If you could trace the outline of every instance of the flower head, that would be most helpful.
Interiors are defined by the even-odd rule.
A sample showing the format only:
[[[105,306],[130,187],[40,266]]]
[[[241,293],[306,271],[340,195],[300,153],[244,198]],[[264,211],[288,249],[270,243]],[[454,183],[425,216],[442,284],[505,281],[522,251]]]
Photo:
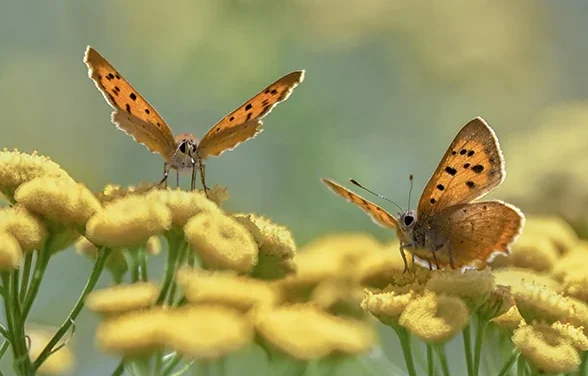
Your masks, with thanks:
[[[54,222],[65,225],[73,225],[78,231],[83,232],[89,218],[102,209],[101,204],[92,192],[82,184],[75,182],[69,178],[59,177],[46,177],[36,178],[21,185],[16,191],[14,197],[17,202],[24,206],[28,210]]]
[[[258,261],[258,248],[250,232],[242,225],[234,219],[221,213],[202,213],[191,218],[185,226],[185,235],[192,249],[199,257],[204,266],[208,268],[225,269],[231,269],[243,273],[249,273]]]
[[[404,262],[400,254],[398,241],[394,241],[384,247],[381,251],[371,252],[363,258],[359,260],[356,269],[357,278],[362,285],[377,288],[383,288],[393,281],[396,275],[404,270]],[[411,267],[411,263],[409,260],[409,267]]]
[[[172,214],[172,225],[178,229],[182,229],[191,217],[203,213],[213,213],[218,214],[222,213],[217,204],[207,198],[203,192],[199,191],[189,191],[165,189],[166,190],[153,190],[147,194],[150,200],[162,202],[167,205]]]
[[[228,306],[243,311],[247,311],[254,307],[266,307],[276,305],[280,298],[277,288],[267,283],[262,281],[236,275],[230,272],[211,272],[186,269],[177,270],[176,276],[176,280],[179,286],[183,288],[188,301],[197,304],[207,303]]]
[[[296,244],[289,229],[284,226],[279,225],[264,217],[253,214],[237,214],[235,219],[248,228],[259,246],[259,260],[251,274],[255,277],[265,279],[276,279],[281,278],[296,271],[296,266],[293,260],[296,254]]]
[[[14,193],[18,187],[22,184],[39,177],[62,177],[71,179],[67,173],[56,163],[50,160],[48,157],[40,156],[35,152],[31,154],[22,153],[16,150],[12,151],[5,149],[0,152],[0,195],[4,195],[9,201],[14,202]]]
[[[570,225],[562,219],[558,217],[544,216],[546,217],[537,216],[533,216],[528,218],[525,224],[525,232],[533,234],[538,237],[546,237],[554,244],[560,253],[565,253],[573,247],[578,241],[578,236]]]
[[[74,355],[71,349],[71,344],[66,344],[50,355],[42,364],[38,371],[40,374],[51,375],[61,375],[68,374],[75,367],[75,360]],[[37,359],[41,352],[53,337],[55,330],[38,326],[27,327],[26,334],[29,340],[28,343],[30,344],[29,353],[32,361]],[[58,346],[61,346],[61,342]]]
[[[510,286],[512,291],[515,292],[523,287],[524,283],[532,283],[536,285],[541,285],[546,287],[553,291],[561,291],[561,284],[551,278],[547,275],[536,272],[532,270],[512,267],[508,267],[493,271],[496,285]]]
[[[524,320],[515,304],[511,308],[501,315],[496,317],[492,320],[497,326],[510,332],[512,332],[523,324],[526,324],[525,320]]]
[[[226,307],[202,305],[204,306],[185,306],[178,309],[169,309],[158,307],[142,311],[135,311],[111,318],[101,323],[96,331],[96,339],[101,348],[108,352],[126,356],[148,354],[157,349],[168,348],[177,351],[189,359],[215,359],[237,350],[252,340],[253,334],[251,323],[240,315],[238,311]]]
[[[297,359],[305,360],[318,359],[331,354],[358,354],[367,351],[372,345],[374,341],[374,335],[372,329],[362,321],[337,317],[327,314],[308,304],[277,307],[271,310],[261,310],[256,317],[256,327],[259,334],[265,341],[281,351]]]
[[[452,270],[438,271],[432,274],[425,288],[440,295],[448,295],[460,297],[468,306],[473,313],[487,300],[490,293],[494,288],[494,277],[488,268],[483,270],[467,270],[463,273],[459,270]]]
[[[482,304],[478,310],[479,315],[485,320],[490,320],[506,313],[514,306],[514,299],[511,293],[511,288],[507,286],[498,285],[491,291],[487,300]]]
[[[47,238],[48,234],[47,230],[44,224],[39,218],[28,211],[23,207],[19,205],[0,209],[0,232],[8,233],[15,237],[23,251],[26,252],[38,249],[44,244]]]
[[[377,291],[364,290],[365,295],[361,305],[363,309],[370,312],[385,324],[393,327],[398,324],[398,320],[408,304],[424,293],[424,286],[420,284],[416,283],[403,286],[394,286],[390,285],[386,289]]]
[[[125,197],[108,204],[88,221],[86,228],[86,237],[95,244],[107,246],[113,248],[120,248],[138,246],[144,244],[152,236],[170,229],[172,216],[168,207],[163,203],[145,196],[139,195]]]
[[[571,342],[566,336],[562,336],[559,331],[546,324],[532,324],[515,330],[512,339],[513,343],[521,350],[523,356],[536,368],[542,372],[547,373],[567,373],[575,371],[580,364],[580,358],[578,352]]]
[[[111,287],[93,291],[86,297],[85,302],[86,307],[95,312],[108,315],[112,315],[124,313],[130,311],[142,309],[150,307],[154,304],[159,294],[160,289],[156,285],[146,282],[138,282],[130,284],[123,284],[115,285]]]
[[[8,271],[19,268],[22,255],[22,251],[20,246],[16,238],[10,234],[5,232],[0,232],[0,270],[4,271]]]
[[[143,181],[139,185],[135,186],[131,186],[124,188],[119,185],[113,184],[109,184],[105,186],[101,192],[96,195],[99,201],[105,205],[112,202],[129,195],[138,195],[147,193],[159,189],[159,183],[150,183]]]
[[[539,272],[548,271],[552,268],[559,256],[559,252],[557,247],[549,238],[540,236],[534,232],[530,231],[524,231],[512,246],[512,251],[510,257],[511,264],[517,267],[532,269]]]
[[[428,291],[424,295],[413,300],[408,304],[402,313],[399,320],[399,324],[405,327],[412,333],[427,343],[444,343],[463,330],[469,323],[470,313],[465,303],[460,299],[456,297],[439,295]]]

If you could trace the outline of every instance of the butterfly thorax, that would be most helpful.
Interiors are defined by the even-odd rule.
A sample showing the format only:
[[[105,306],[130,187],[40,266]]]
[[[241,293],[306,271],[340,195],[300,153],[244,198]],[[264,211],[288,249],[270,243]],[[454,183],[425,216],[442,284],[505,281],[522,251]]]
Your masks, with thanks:
[[[187,133],[177,135],[175,138],[176,142],[176,150],[172,158],[169,162],[172,168],[180,170],[182,169],[191,168],[195,165],[198,166],[199,160],[197,153],[198,143],[198,139],[194,135]]]

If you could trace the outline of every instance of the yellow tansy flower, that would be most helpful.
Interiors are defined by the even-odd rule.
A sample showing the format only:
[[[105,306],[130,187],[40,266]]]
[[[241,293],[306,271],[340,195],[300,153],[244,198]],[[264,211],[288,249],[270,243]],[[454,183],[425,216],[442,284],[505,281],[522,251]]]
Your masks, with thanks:
[[[374,333],[368,325],[361,321],[332,316],[309,305],[292,305],[259,312],[256,318],[256,327],[258,332],[265,341],[281,351],[295,358],[303,360],[319,359],[331,354],[360,354],[370,349],[374,341]]]
[[[168,189],[164,190],[153,190],[146,195],[150,200],[162,202],[168,206],[172,214],[172,225],[178,228],[183,228],[190,218],[201,213],[213,213],[218,214],[222,213],[217,204],[207,198],[203,192],[199,191],[185,191],[177,189],[175,190]]]
[[[530,231],[523,231],[512,246],[512,251],[510,257],[511,264],[517,267],[532,269],[541,272],[551,270],[559,256],[559,252],[557,247],[549,238],[540,236],[534,232]]]
[[[538,237],[545,237],[552,241],[555,245],[560,253],[565,253],[577,243],[578,239],[577,235],[571,226],[561,218],[550,216],[532,216],[527,219],[524,231]]]
[[[95,312],[108,315],[113,315],[150,307],[155,303],[160,291],[159,287],[150,282],[135,282],[137,283],[116,285],[106,288],[92,291],[85,299],[85,304],[87,308]]]
[[[233,218],[222,214],[202,213],[189,220],[185,227],[185,235],[192,249],[199,257],[201,262],[206,268],[223,269],[231,269],[243,273],[250,272],[258,260],[258,247],[249,231]]]
[[[102,209],[101,204],[92,192],[87,189],[83,184],[77,183],[68,178],[44,177],[39,177],[21,185],[15,192],[15,200],[24,206],[30,211],[55,222],[66,225],[72,224],[80,231],[82,232],[89,218]]]
[[[293,261],[296,254],[296,244],[289,229],[284,226],[279,225],[264,217],[253,214],[237,214],[235,219],[246,226],[251,232],[259,247],[259,260],[252,273],[256,278],[273,279],[281,278],[288,274],[295,272],[295,265]]]
[[[67,173],[56,163],[50,160],[48,157],[40,156],[35,152],[31,154],[22,153],[16,150],[12,151],[5,149],[0,152],[0,194],[5,196],[9,201],[14,202],[13,198],[15,190],[22,184],[39,177],[62,177],[71,179]]]
[[[159,183],[155,183],[142,181],[139,185],[135,186],[129,186],[124,188],[119,185],[113,184],[109,184],[105,186],[101,192],[97,194],[98,199],[105,205],[121,198],[125,197],[129,195],[139,195],[147,193],[153,190],[157,190],[161,189]]]
[[[365,310],[370,312],[386,325],[392,326],[397,325],[399,319],[408,304],[424,293],[424,286],[420,284],[416,283],[403,286],[388,286],[385,290],[377,291],[364,290],[364,298],[360,306]]]
[[[539,273],[532,270],[512,267],[508,267],[493,271],[495,279],[495,283],[499,285],[510,286],[513,292],[515,292],[523,286],[523,283],[533,283],[536,285],[542,285],[554,291],[558,292],[562,289],[561,284],[553,279],[548,275]]]
[[[74,355],[71,349],[71,343],[69,343],[55,352],[46,359],[38,370],[40,374],[49,375],[61,375],[68,374],[75,366],[75,360]],[[51,330],[41,327],[34,326],[27,328],[26,333],[30,345],[29,352],[32,361],[36,360],[44,348],[52,338],[56,330]],[[57,345],[60,346],[63,340]]]
[[[399,320],[399,324],[407,329],[413,334],[428,343],[444,343],[462,331],[469,323],[470,317],[470,313],[465,303],[460,299],[456,297],[438,295],[428,291],[424,295],[413,300],[408,304],[402,313]]]
[[[482,304],[478,310],[478,314],[485,320],[490,320],[506,313],[514,306],[514,299],[511,293],[511,288],[506,286],[498,285],[490,293],[487,300]]]
[[[497,326],[510,332],[512,332],[516,329],[522,324],[526,323],[515,304],[507,311],[501,315],[496,317],[492,320]]]
[[[569,341],[578,351],[582,352],[588,350],[588,338],[583,332],[581,328],[577,328],[570,324],[563,324],[559,322],[555,322],[550,326],[554,329],[563,337],[569,340]]]
[[[404,262],[399,252],[399,243],[394,241],[384,247],[381,251],[371,252],[358,261],[355,271],[357,278],[362,285],[372,287],[383,288],[393,281],[394,276],[400,272],[404,271]],[[409,268],[413,264],[408,260]]]
[[[471,312],[475,312],[481,304],[486,301],[490,293],[494,288],[494,276],[488,268],[483,270],[466,270],[464,273],[459,270],[450,270],[438,271],[431,273],[431,277],[425,287],[429,290],[441,295],[448,295],[460,297],[468,306]]]
[[[176,278],[178,285],[184,289],[187,300],[193,303],[211,303],[235,308],[242,311],[246,311],[254,307],[267,306],[272,306],[278,303],[280,297],[276,287],[262,281],[236,275],[230,272],[210,272],[199,270],[182,269],[177,271]]]
[[[5,232],[10,234],[15,237],[23,251],[26,252],[41,248],[47,239],[48,233],[44,224],[39,218],[32,214],[20,205],[0,209],[0,232]]]
[[[253,334],[251,323],[243,317],[238,311],[225,307],[205,306],[185,306],[178,309],[167,309],[159,307],[143,311],[136,311],[111,318],[101,323],[97,329],[96,338],[99,345],[104,351],[124,356],[132,356],[148,354],[158,349],[166,348],[176,350],[189,359],[212,359],[220,357],[237,350],[252,340]]]
[[[20,246],[18,242],[15,237],[10,234],[4,232],[0,232],[0,270],[4,271],[8,271],[19,268],[22,255],[22,251]]]
[[[171,225],[172,214],[167,205],[154,199],[150,199],[145,196],[136,196],[130,195],[106,205],[103,210],[92,217],[88,222],[86,228],[86,237],[95,244],[108,246],[112,248],[119,248],[139,246],[144,244],[150,237],[170,229]]]
[[[575,347],[571,344],[569,339],[561,335],[559,331],[545,324],[532,324],[534,325],[525,326],[515,330],[512,339],[513,343],[520,349],[525,359],[541,372],[546,373],[565,373],[574,372],[580,364],[580,358],[578,352]]]

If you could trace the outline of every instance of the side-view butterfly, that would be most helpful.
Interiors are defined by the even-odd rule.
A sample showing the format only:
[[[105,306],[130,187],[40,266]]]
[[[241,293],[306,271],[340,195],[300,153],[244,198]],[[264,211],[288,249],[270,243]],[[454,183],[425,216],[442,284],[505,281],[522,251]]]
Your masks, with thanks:
[[[394,229],[401,243],[400,250],[407,271],[408,266],[404,250],[408,250],[419,263],[439,268],[481,266],[491,259],[495,253],[509,253],[511,244],[521,231],[525,218],[518,208],[498,200],[477,202],[471,202],[482,197],[501,184],[505,177],[504,160],[495,133],[482,118],[477,117],[465,125],[455,137],[426,186],[420,198],[416,212],[412,210],[400,213],[395,217],[380,207],[330,180],[323,178],[322,181],[334,192],[364,210],[378,224],[384,227]],[[352,183],[361,187],[358,183],[351,179]]]
[[[280,78],[223,118],[208,131],[200,141],[192,134],[180,134],[174,137],[172,130],[157,112],[106,59],[89,45],[86,50],[84,60],[89,70],[89,75],[110,106],[114,109],[110,118],[118,128],[134,138],[136,142],[145,145],[151,152],[160,154],[164,159],[164,176],[161,183],[166,182],[170,168],[178,170],[177,182],[179,186],[179,170],[192,168],[191,190],[195,188],[196,170],[199,170],[203,187],[206,192],[204,159],[210,156],[217,156],[236,147],[240,143],[254,137],[262,131],[262,120],[277,104],[286,100],[295,87],[304,80],[304,70],[292,72]]]

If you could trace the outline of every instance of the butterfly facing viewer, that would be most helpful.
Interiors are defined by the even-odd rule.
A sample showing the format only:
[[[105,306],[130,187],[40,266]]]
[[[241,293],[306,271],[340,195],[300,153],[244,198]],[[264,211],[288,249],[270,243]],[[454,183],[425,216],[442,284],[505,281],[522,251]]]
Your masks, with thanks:
[[[513,206],[498,200],[477,202],[471,202],[482,197],[501,184],[505,177],[504,160],[495,133],[482,118],[477,117],[465,125],[455,137],[426,186],[420,198],[416,212],[412,210],[400,213],[396,218],[380,207],[330,180],[321,179],[332,191],[361,208],[379,225],[396,230],[400,243],[400,250],[405,266],[405,272],[408,266],[404,250],[410,251],[417,260],[428,264],[429,268],[458,267],[481,266],[491,259],[495,253],[509,253],[511,244],[521,231],[524,221],[524,217],[520,210]]]
[[[294,71],[280,78],[239,107],[224,117],[205,134],[200,141],[192,133],[180,134],[175,137],[171,129],[157,112],[122,76],[111,64],[89,45],[86,50],[84,60],[89,70],[89,76],[94,82],[99,91],[103,94],[107,102],[113,109],[111,120],[118,128],[134,138],[136,142],[145,145],[151,152],[160,154],[164,159],[164,176],[161,183],[167,182],[169,170],[173,168],[177,171],[176,181],[179,186],[179,170],[192,169],[191,190],[195,188],[196,171],[199,170],[203,187],[207,194],[208,189],[205,183],[205,167],[202,161],[210,156],[217,156],[236,147],[240,143],[254,137],[262,131],[262,120],[277,104],[286,100],[295,87],[304,80],[304,71]]]

